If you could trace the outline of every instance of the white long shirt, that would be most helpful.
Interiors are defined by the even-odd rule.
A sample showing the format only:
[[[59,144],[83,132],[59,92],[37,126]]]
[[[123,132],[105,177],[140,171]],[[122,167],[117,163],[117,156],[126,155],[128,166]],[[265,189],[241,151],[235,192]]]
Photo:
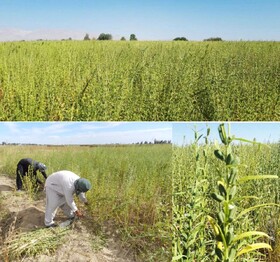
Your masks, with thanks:
[[[63,170],[54,173],[47,177],[46,181],[45,186],[51,189],[57,193],[57,194],[65,197],[66,201],[66,202],[73,212],[77,211],[78,209],[74,201],[74,197],[75,189],[74,183],[77,179],[81,178],[79,176],[74,173],[70,171]],[[80,193],[79,195],[79,199],[83,202],[87,201],[84,193]]]

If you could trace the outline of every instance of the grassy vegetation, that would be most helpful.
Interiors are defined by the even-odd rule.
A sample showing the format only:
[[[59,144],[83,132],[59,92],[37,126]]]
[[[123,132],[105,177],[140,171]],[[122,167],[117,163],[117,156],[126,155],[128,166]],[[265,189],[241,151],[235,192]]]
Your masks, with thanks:
[[[234,137],[224,132],[226,138],[231,137],[231,139],[222,140],[222,144],[204,143],[200,134],[196,134],[195,143],[182,147],[173,147],[173,195],[172,199],[173,217],[173,261],[220,261],[224,262],[237,261],[279,261],[280,240],[279,227],[279,182],[277,178],[280,174],[279,162],[280,156],[280,144],[261,145],[254,143],[232,143]],[[202,135],[207,137],[207,133]]]
[[[60,170],[70,170],[81,176],[89,179],[92,183],[92,188],[87,194],[90,204],[86,211],[87,217],[91,219],[93,224],[104,225],[110,225],[110,229],[120,237],[125,245],[137,253],[140,261],[171,261],[171,255],[171,167],[170,162],[172,151],[171,145],[141,145],[136,146],[116,146],[84,147],[80,146],[58,147],[34,146],[0,146],[1,173],[9,175],[14,178],[17,163],[21,158],[30,157],[47,165],[47,174]]]
[[[274,42],[160,42],[66,41],[54,42],[22,42],[0,43],[0,121],[29,120],[116,120],[153,120],[157,121],[196,120],[243,120],[253,121],[262,120],[273,121],[280,120],[280,81],[279,77],[280,67],[280,42]]]

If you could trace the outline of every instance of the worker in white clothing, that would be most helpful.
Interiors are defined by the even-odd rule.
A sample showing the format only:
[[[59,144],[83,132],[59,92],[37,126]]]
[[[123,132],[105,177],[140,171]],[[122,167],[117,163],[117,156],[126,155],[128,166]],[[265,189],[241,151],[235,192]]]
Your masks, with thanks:
[[[73,172],[64,170],[56,172],[47,177],[45,185],[46,195],[46,202],[45,223],[46,227],[54,227],[58,225],[53,222],[55,215],[58,207],[62,209],[65,215],[70,219],[76,217],[82,217],[83,215],[81,211],[79,211],[74,201],[74,194],[76,194],[83,203],[87,204],[87,200],[85,194],[91,187],[90,183],[86,178],[81,178]]]

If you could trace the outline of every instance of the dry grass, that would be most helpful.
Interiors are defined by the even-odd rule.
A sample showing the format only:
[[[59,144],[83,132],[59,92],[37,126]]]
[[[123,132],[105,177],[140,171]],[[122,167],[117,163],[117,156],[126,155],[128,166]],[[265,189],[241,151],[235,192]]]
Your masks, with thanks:
[[[49,255],[55,252],[58,247],[62,242],[63,237],[69,232],[69,228],[59,228],[61,227],[53,228],[44,228],[29,232],[19,232],[15,230],[16,216],[14,222],[10,226],[3,244],[2,250],[0,252],[0,256],[6,261],[13,261],[25,257],[34,257],[41,254],[45,254]]]

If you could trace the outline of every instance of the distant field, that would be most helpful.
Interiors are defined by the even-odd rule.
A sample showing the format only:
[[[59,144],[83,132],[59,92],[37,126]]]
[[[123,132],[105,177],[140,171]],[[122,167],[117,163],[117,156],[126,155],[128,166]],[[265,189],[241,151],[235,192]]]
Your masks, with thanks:
[[[280,120],[280,42],[274,42],[137,42],[69,41],[39,42],[22,42],[0,43],[0,121],[27,120],[129,120],[181,121],[198,120],[246,120],[250,121],[263,120]]]

